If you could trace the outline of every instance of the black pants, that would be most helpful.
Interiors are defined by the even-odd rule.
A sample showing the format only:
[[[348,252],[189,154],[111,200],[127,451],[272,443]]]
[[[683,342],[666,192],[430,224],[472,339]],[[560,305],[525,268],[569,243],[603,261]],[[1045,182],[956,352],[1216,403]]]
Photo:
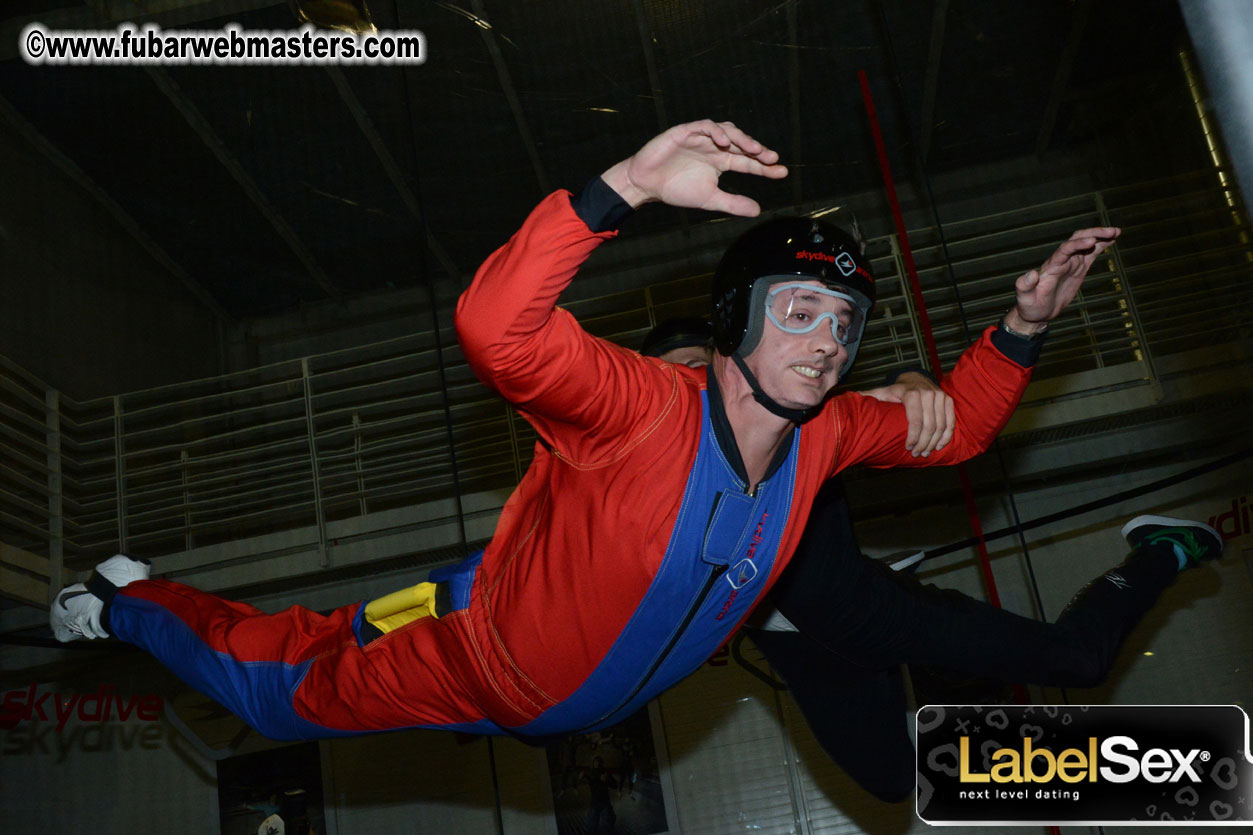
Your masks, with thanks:
[[[1123,639],[1177,575],[1177,560],[1169,547],[1143,548],[1081,590],[1052,625],[1015,615],[955,591],[921,585],[913,577],[893,572],[860,554],[841,484],[835,479],[819,492],[797,554],[776,589],[774,603],[800,633],[752,632],[755,642],[792,692],[823,749],[868,791],[885,800],[905,799],[914,787],[914,752],[904,720],[905,698],[899,667],[903,663],[934,665],[1004,682],[1083,687],[1097,685],[1108,673]]]

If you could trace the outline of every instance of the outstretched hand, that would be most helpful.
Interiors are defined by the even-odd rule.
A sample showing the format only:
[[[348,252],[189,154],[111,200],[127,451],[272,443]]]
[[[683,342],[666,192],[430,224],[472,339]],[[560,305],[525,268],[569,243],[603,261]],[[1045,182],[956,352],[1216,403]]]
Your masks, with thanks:
[[[1016,304],[1006,316],[1007,327],[1017,332],[1030,333],[1042,330],[1046,323],[1056,317],[1074,298],[1095,259],[1113,244],[1122,231],[1116,227],[1101,227],[1078,230],[1052,254],[1038,270],[1033,270],[1019,277],[1015,282]]]
[[[678,207],[703,209],[750,217],[760,214],[760,206],[750,198],[725,192],[719,188],[718,179],[723,172],[732,171],[778,179],[787,176],[787,167],[778,164],[779,155],[729,122],[714,123],[711,119],[674,126],[651,140],[632,156],[608,169],[601,178],[635,209],[646,202],[659,201]]]

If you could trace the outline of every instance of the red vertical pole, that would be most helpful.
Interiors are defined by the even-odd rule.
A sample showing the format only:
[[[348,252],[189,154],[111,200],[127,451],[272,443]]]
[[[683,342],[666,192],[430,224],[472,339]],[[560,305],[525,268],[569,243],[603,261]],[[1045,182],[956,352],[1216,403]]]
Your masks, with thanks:
[[[884,182],[887,197],[899,239],[912,294],[923,332],[932,372],[938,380],[942,375],[941,365],[928,312],[922,292],[908,236],[889,163],[867,76],[864,70],[858,73],[861,90]]]
[[[912,294],[918,314],[933,374],[939,379],[943,374],[933,331],[927,310],[894,182],[867,76],[864,70],[858,73],[861,91],[872,133],[884,182],[887,197],[899,239]],[[980,567],[990,601],[1000,609],[1002,606],[983,535],[982,528],[965,464],[958,467],[962,490],[971,528],[977,539],[977,549]]]
[[[922,291],[889,163],[866,72],[858,71],[859,82],[885,186],[885,190],[897,232],[912,294],[922,330],[933,375],[938,379],[942,379],[942,369],[932,328]],[[989,600],[995,606],[1003,608],[992,570],[972,486],[965,465],[961,464],[957,467],[971,530],[977,539],[978,562]],[[1020,684],[1014,684],[1016,699],[1022,704],[1030,703],[1025,690]],[[1058,826],[1048,827],[1054,835],[1060,832]]]

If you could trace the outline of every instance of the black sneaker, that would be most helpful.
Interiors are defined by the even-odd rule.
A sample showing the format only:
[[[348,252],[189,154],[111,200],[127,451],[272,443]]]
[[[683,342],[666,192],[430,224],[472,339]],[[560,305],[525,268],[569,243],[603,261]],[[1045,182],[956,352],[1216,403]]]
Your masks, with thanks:
[[[1218,532],[1208,525],[1197,521],[1153,515],[1141,515],[1130,520],[1122,529],[1121,533],[1134,550],[1146,545],[1167,544],[1173,546],[1177,556],[1182,556],[1191,565],[1197,565],[1201,560],[1218,558],[1223,553],[1224,543]]]

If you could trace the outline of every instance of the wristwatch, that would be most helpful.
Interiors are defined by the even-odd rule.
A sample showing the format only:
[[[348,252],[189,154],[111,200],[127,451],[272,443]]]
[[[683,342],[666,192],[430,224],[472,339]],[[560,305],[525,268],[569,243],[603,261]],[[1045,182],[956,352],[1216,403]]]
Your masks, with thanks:
[[[1022,339],[1036,341],[1041,340],[1047,331],[1048,327],[1048,322],[1044,323],[1044,327],[1034,333],[1030,334],[1023,333],[1016,331],[1009,327],[1005,317],[1002,317],[999,328],[1009,335]]]

